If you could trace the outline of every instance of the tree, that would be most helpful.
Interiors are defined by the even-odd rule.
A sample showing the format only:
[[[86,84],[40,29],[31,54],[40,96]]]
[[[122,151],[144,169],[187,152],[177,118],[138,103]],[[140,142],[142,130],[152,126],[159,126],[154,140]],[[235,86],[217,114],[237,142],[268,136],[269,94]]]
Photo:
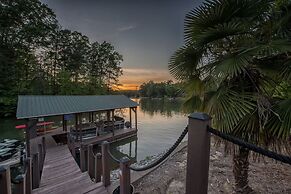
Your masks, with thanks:
[[[107,85],[107,89],[112,89],[110,88],[118,83],[118,79],[122,74],[121,63],[123,59],[121,55],[117,52],[111,44],[107,42],[100,43],[96,42],[94,42],[91,46],[89,53],[88,69],[89,83],[94,86],[98,86],[98,87],[103,84]]]
[[[291,5],[289,1],[280,1],[260,0],[256,1],[246,0],[212,0],[204,3],[187,14],[185,21],[185,45],[172,56],[169,67],[171,74],[177,79],[185,82],[185,89],[188,95],[184,105],[192,111],[197,110],[208,112],[213,117],[213,125],[224,132],[232,134],[246,141],[265,147],[279,148],[290,149],[288,141],[290,137],[291,121],[290,77],[291,69],[290,53],[291,49],[290,43],[291,33],[290,18]],[[244,193],[253,192],[248,183],[249,150],[233,147],[233,169],[237,192]]]
[[[54,31],[57,23],[54,12],[45,5],[36,0],[19,0],[15,1],[5,0],[0,0],[0,61],[1,59],[0,68],[1,72],[0,85],[0,103],[1,111],[0,115],[6,114],[8,115],[14,112],[17,98],[17,94],[29,93],[31,90],[31,81],[35,79],[35,75],[31,74],[37,62],[34,52],[46,46],[49,40],[48,35]]]

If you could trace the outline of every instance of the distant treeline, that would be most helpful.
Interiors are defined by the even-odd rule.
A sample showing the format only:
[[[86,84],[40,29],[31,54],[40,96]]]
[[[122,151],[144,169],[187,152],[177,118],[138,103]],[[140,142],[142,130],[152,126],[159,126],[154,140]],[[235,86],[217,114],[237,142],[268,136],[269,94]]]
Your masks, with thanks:
[[[20,94],[59,95],[64,95],[77,94],[81,95],[92,94],[103,94],[112,92],[111,88],[117,84],[119,76],[123,73],[120,65],[122,61],[122,57],[114,48],[110,43],[105,42],[101,43],[95,42],[90,42],[88,37],[79,32],[63,29],[58,22],[53,11],[44,4],[37,0],[1,1],[0,10],[0,70],[1,74],[0,79],[0,117],[14,114],[16,109],[17,96]]]
[[[157,82],[151,81],[144,83],[141,86],[140,84],[139,95],[142,97],[161,98],[166,97],[174,98],[179,97],[183,95],[183,93],[181,89],[181,84],[179,83],[174,83],[173,81],[169,80],[170,81],[161,82]]]

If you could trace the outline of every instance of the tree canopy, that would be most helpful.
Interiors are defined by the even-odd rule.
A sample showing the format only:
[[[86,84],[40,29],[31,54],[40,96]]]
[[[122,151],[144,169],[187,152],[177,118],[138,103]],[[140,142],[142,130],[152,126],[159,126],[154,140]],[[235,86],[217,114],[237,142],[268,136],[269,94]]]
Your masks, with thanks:
[[[140,89],[139,90],[140,96],[145,97],[157,98],[170,97],[175,98],[181,96],[182,96],[182,92],[179,87],[179,83],[173,83],[173,81],[169,80],[168,81],[156,83],[157,82],[149,81],[144,83],[140,85]]]
[[[58,22],[54,13],[49,7],[38,0],[19,0],[15,1],[5,0],[0,0],[0,68],[1,72],[0,83],[0,116],[2,116],[14,114],[18,94],[44,94],[55,95],[59,94],[63,95],[76,94],[104,94],[112,91],[112,87],[118,84],[118,78],[122,73],[121,65],[122,57],[109,42],[100,43],[96,42],[90,42],[88,37],[79,32],[62,28]]]

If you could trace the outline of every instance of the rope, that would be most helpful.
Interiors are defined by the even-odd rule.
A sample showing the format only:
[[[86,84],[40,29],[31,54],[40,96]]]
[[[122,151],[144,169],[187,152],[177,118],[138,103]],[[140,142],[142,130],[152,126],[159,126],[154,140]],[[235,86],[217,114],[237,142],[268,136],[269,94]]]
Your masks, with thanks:
[[[109,155],[113,160],[114,161],[119,164],[121,161],[118,159],[111,153],[110,149],[108,149],[108,153]]]
[[[168,151],[156,160],[152,162],[147,165],[139,167],[129,166],[130,169],[134,171],[144,171],[156,166],[166,159],[177,147],[181,142],[187,133],[188,131],[188,127],[186,127],[181,134],[174,144],[172,145]]]
[[[228,134],[222,133],[222,132],[217,130],[210,127],[208,127],[208,131],[213,134],[223,139],[231,142],[235,144],[243,147],[253,151],[260,154],[268,157],[282,162],[291,165],[291,157],[290,157],[283,155],[277,153],[266,149],[264,149],[255,145],[244,141],[238,138],[232,136]]]

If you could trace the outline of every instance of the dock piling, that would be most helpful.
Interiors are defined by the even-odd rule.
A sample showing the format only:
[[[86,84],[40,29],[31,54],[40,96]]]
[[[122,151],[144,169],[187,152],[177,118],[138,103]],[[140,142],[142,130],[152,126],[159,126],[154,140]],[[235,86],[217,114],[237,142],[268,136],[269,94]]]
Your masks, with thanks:
[[[34,189],[39,187],[40,179],[40,174],[39,159],[39,153],[34,153],[36,154],[33,154],[32,168],[33,176],[32,181],[33,179],[33,184],[32,188]]]
[[[10,167],[8,166],[1,166],[0,169],[0,193],[3,194],[11,194],[11,183],[10,179],[11,179],[10,171]]]
[[[109,148],[109,142],[105,141],[102,144],[102,165],[103,185],[106,187],[110,185],[110,164],[109,166],[110,157],[108,152]]]

